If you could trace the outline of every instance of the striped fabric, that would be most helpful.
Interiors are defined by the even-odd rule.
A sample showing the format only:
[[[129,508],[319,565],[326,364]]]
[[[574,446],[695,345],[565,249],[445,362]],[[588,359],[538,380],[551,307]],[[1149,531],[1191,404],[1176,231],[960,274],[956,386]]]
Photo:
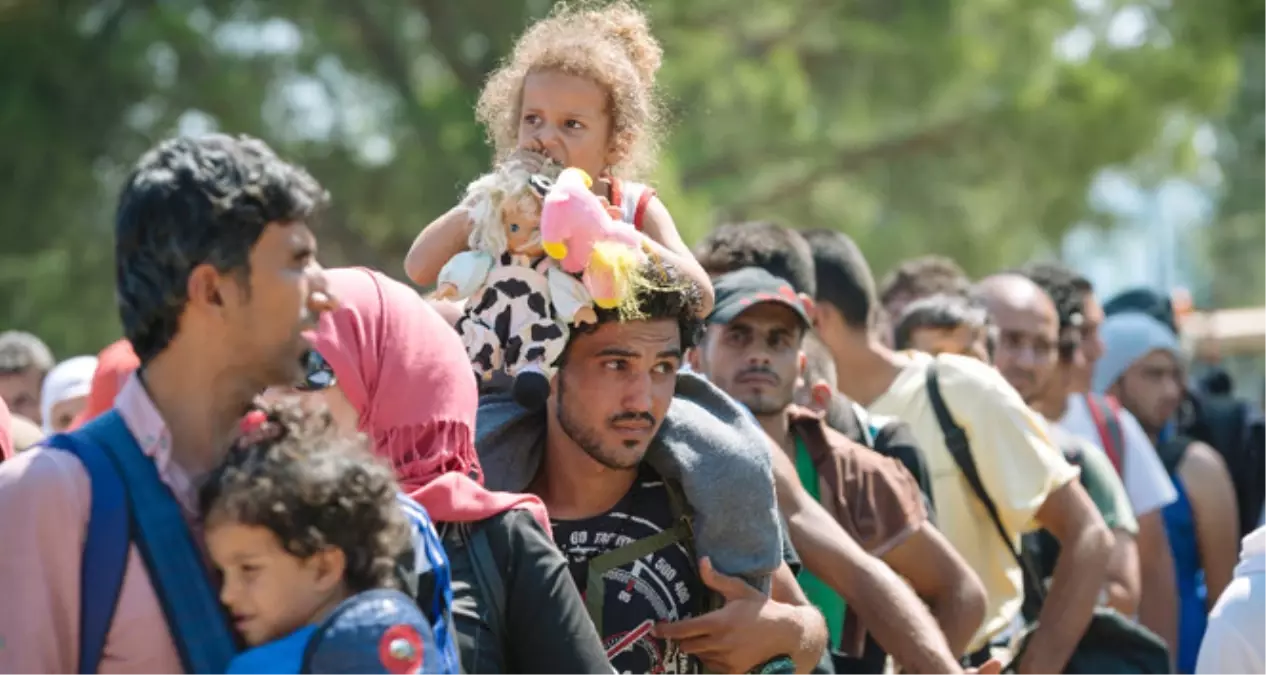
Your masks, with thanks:
[[[437,645],[443,656],[444,672],[457,673],[461,671],[451,612],[453,602],[451,568],[441,541],[432,521],[424,508],[402,492],[396,496],[412,526],[413,566],[411,580],[416,580],[428,574],[434,576],[434,593],[429,607],[421,607],[432,625]],[[416,598],[421,602],[426,598]]]

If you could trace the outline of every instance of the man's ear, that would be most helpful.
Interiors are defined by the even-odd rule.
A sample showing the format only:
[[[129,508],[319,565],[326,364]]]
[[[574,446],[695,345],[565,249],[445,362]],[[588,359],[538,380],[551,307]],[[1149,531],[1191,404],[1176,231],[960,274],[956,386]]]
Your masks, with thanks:
[[[797,368],[798,366],[797,374],[799,377],[803,377],[807,368],[807,356],[803,350],[801,350],[798,355]]]
[[[811,398],[814,408],[820,412],[826,412],[834,396],[834,392],[831,386],[827,383],[823,381],[817,381],[811,388]]]
[[[686,357],[686,361],[689,365],[691,369],[701,374],[705,372],[703,368],[703,360],[701,354],[701,348],[697,346],[687,350]]]
[[[818,332],[819,337],[823,337],[822,331],[825,329],[830,329],[834,328],[834,323],[838,320],[842,321],[835,310],[835,308],[828,303],[818,303],[814,302],[814,310],[811,316],[814,325],[814,329]]]
[[[187,285],[188,303],[195,307],[204,307],[221,308],[225,303],[224,276],[210,264],[205,263],[195,267],[190,273]]]

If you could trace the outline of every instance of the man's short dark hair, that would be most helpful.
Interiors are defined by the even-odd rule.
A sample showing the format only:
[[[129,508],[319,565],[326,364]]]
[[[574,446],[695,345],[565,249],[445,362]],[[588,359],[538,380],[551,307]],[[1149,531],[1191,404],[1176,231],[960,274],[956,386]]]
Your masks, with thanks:
[[[1084,317],[1086,297],[1094,290],[1090,281],[1067,266],[1052,262],[1034,262],[1023,266],[1015,272],[1027,278],[1043,290],[1052,300],[1056,308],[1061,332],[1071,327],[1080,326]]]
[[[795,291],[813,297],[817,294],[813,255],[808,243],[799,232],[768,221],[751,221],[721,225],[708,234],[695,248],[695,257],[710,276],[718,276],[746,267],[759,267],[787,281]]]
[[[852,239],[843,233],[831,230],[812,230],[802,234],[811,247],[814,264],[817,292],[814,298],[820,303],[830,304],[839,312],[848,326],[859,329],[868,329],[873,321],[877,301],[873,276],[865,257]]]
[[[963,326],[975,329],[985,328],[987,321],[987,310],[974,300],[960,295],[937,294],[918,299],[905,308],[901,317],[894,329],[894,348],[898,350],[912,349],[911,341],[914,333],[920,329],[953,330]]]
[[[962,268],[954,261],[948,257],[936,255],[927,255],[904,261],[884,278],[880,285],[879,297],[884,306],[904,297],[916,299],[938,294],[957,295],[966,295],[970,292],[971,281]]]
[[[681,347],[683,351],[697,345],[703,330],[703,320],[700,316],[702,297],[699,287],[691,280],[683,275],[670,263],[660,260],[651,260],[641,267],[641,274],[648,283],[637,291],[636,313],[644,320],[676,320],[680,330]],[[598,323],[591,325],[579,325],[572,329],[572,336],[593,332],[599,325],[625,320],[621,312],[615,309],[596,308]],[[566,351],[559,363],[566,361]]]
[[[164,141],[143,156],[123,186],[116,214],[116,279],[121,318],[125,334],[143,364],[166,348],[177,331],[178,321],[187,302],[188,277],[197,266],[209,263],[222,273],[235,272],[249,280],[249,254],[268,224],[306,221],[325,205],[329,196],[306,171],[281,160],[265,143],[251,137],[216,134],[196,138],[182,137]]]
[[[28,332],[11,330],[0,333],[0,375],[20,374],[33,370],[45,375],[54,365],[53,355],[47,345],[35,335]]]

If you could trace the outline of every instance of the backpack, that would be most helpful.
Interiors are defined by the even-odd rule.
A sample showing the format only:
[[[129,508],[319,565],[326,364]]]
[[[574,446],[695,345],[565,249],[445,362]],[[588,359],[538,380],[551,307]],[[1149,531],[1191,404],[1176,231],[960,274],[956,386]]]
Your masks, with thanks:
[[[131,544],[137,545],[186,673],[223,672],[237,649],[217,595],[179,504],[161,479],[154,463],[140,448],[117,411],[111,410],[72,432],[56,435],[44,441],[46,446],[74,454],[85,467],[91,486],[91,500],[81,568],[79,673],[97,673],[121,592]]]
[[[1191,417],[1181,428],[1182,434],[1203,442],[1214,448],[1224,460],[1235,487],[1242,538],[1253,531],[1266,501],[1266,422],[1261,413],[1245,401],[1227,396],[1190,395]]]
[[[684,494],[680,485],[665,478],[664,484],[668,494],[675,524],[655,535],[637,540],[591,559],[588,564],[588,587],[580,590],[585,600],[586,610],[598,633],[602,635],[604,602],[603,573],[681,541],[694,558],[692,518],[688,512]],[[501,649],[506,643],[506,628],[503,623],[506,605],[506,564],[495,553],[485,527],[463,523],[450,525],[446,530],[445,538],[458,544],[466,553],[476,582],[474,591],[484,600],[485,609],[480,618],[485,618],[491,634],[490,641]],[[757,667],[755,673],[794,673],[794,663],[783,655]],[[699,614],[719,609],[723,603],[722,595],[704,586]]]
[[[1120,407],[1115,398],[1108,396],[1085,394],[1083,398],[1097,430],[1101,446],[1111,461],[1119,476],[1123,476],[1125,442],[1120,420]]]
[[[937,519],[929,469],[924,455],[908,426],[898,418],[873,415],[860,405],[837,396],[831,403],[826,416],[827,425],[850,439],[882,455],[898,461],[907,469],[918,485],[922,496],[929,523],[936,527]]]

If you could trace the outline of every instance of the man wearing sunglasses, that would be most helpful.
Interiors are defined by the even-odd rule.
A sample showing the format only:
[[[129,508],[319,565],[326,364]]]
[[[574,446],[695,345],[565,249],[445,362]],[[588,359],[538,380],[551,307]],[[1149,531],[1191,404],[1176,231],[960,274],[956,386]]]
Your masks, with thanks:
[[[1140,589],[1138,552],[1135,540],[1138,528],[1124,488],[1105,452],[1092,442],[1064,431],[1056,424],[1063,412],[1079,347],[1077,326],[1062,325],[1054,302],[1041,288],[1025,277],[1015,274],[1000,274],[983,280],[978,287],[978,297],[986,306],[997,332],[994,365],[1029,406],[1046,420],[1052,437],[1070,463],[1081,468],[1080,481],[1114,535],[1114,546],[1100,603],[1131,617],[1138,610]],[[1044,530],[1025,536],[1025,544],[1044,579],[1052,575],[1059,544]],[[1030,591],[1026,595],[1025,612],[1027,620],[1035,620],[1038,608]]]

